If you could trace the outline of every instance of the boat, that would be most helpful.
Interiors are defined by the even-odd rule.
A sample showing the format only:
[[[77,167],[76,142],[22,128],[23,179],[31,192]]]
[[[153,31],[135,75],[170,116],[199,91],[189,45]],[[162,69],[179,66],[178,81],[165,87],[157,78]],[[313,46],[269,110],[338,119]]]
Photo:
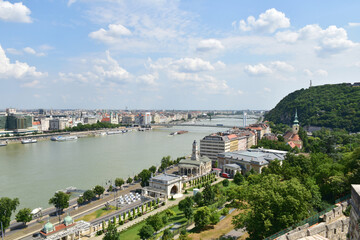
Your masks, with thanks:
[[[37,140],[33,139],[24,139],[20,141],[22,142],[20,143],[24,144],[37,143]]]
[[[79,138],[76,136],[55,136],[50,138],[52,139],[50,140],[55,141],[65,141],[76,140]]]
[[[171,136],[178,135],[186,133],[188,133],[188,131],[180,130],[182,131],[178,131],[170,133]]]
[[[3,146],[7,146],[7,141],[5,142],[0,142],[0,147]]]
[[[123,133],[122,131],[109,131],[108,130],[107,135],[111,135]]]

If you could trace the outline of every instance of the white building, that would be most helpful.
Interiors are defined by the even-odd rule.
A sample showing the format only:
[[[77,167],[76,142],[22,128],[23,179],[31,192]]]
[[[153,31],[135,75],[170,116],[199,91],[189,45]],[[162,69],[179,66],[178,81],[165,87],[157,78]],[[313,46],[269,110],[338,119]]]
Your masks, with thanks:
[[[152,119],[151,118],[151,113],[150,112],[146,112],[144,118],[144,125],[147,125],[151,124]]]
[[[182,179],[180,176],[169,174],[163,174],[150,178],[149,182],[149,186],[143,188],[143,195],[146,195],[151,197],[160,198],[164,198],[164,199],[168,198],[171,196],[177,197],[174,195],[180,196],[182,189]]]

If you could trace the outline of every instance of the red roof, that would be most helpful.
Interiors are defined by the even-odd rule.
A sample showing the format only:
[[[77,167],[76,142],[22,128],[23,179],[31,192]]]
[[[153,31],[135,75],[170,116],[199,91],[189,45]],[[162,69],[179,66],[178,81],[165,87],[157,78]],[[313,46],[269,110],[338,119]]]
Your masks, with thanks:
[[[232,139],[237,137],[237,135],[233,134],[231,134],[227,136],[229,139]]]
[[[67,226],[64,224],[62,224],[55,226],[55,230],[46,234],[45,232],[41,231],[41,234],[45,236],[47,236],[55,233],[66,228],[74,226],[76,223],[74,223],[72,224]]]
[[[296,145],[294,142],[290,141],[287,143],[291,148],[294,148]]]
[[[34,125],[41,125],[41,122],[39,121],[35,121],[31,124]]]
[[[111,121],[110,118],[104,118],[100,121],[103,122],[110,122]]]

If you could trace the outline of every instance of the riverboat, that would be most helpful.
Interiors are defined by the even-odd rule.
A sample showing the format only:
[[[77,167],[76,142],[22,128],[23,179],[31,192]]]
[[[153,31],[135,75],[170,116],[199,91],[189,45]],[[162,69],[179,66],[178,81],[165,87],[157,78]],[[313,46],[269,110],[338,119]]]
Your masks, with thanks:
[[[56,137],[52,137],[51,140],[54,141],[65,141],[76,140],[79,138],[76,136],[54,136]]]
[[[37,140],[33,139],[24,139],[20,141],[22,142],[20,143],[24,144],[37,143]]]
[[[5,146],[7,146],[7,142],[0,142],[0,147]]]

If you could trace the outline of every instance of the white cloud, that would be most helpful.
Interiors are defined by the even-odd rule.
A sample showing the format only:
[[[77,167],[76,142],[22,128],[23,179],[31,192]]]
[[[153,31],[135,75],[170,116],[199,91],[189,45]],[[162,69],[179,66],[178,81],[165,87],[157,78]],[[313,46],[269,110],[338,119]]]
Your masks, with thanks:
[[[210,62],[202,60],[201,58],[183,58],[178,60],[177,60],[172,63],[180,72],[194,72],[211,71],[215,69],[213,65]]]
[[[11,63],[9,57],[8,59],[5,53],[5,52],[1,46],[0,44],[0,78],[13,78],[20,79],[28,77],[40,77],[45,76],[48,74],[46,73],[38,72],[35,67],[31,66],[30,66],[26,63],[15,61],[15,63]]]
[[[260,63],[261,64],[253,65],[246,65],[244,69],[246,73],[248,73],[250,75],[260,75],[271,74],[273,71],[268,67]]]
[[[7,1],[0,0],[0,19],[9,22],[14,22],[31,23],[32,21],[30,17],[31,12],[29,8],[25,6],[22,2],[16,3],[11,3]]]
[[[271,62],[270,65],[271,67],[276,69],[280,71],[291,72],[295,71],[295,68],[291,65],[285,62],[279,61],[273,61],[275,62]]]
[[[272,33],[281,28],[286,28],[290,27],[290,22],[289,18],[287,18],[283,12],[278,11],[274,8],[269,9],[265,11],[267,12],[260,14],[258,19],[254,19],[256,18],[252,16],[247,17],[247,21],[243,20],[240,20],[239,24],[241,24],[239,26],[242,31],[250,31]]]
[[[266,87],[264,89],[265,92],[271,92],[271,89]]]
[[[33,55],[38,56],[45,56],[46,54],[42,52],[36,52],[33,48],[29,47],[26,47],[21,50],[19,50],[12,48],[8,48],[7,47],[6,52],[11,54],[14,55],[23,55],[24,53]]]
[[[215,50],[219,50],[224,49],[224,47],[221,42],[221,41],[214,39],[205,39],[207,40],[202,40],[199,42],[197,47],[196,50],[202,52],[206,52]]]
[[[120,24],[109,24],[108,29],[109,30],[106,30],[102,28],[97,31],[89,33],[89,37],[107,43],[112,43],[116,42],[120,38],[124,36],[128,36],[131,35],[131,31],[122,25]]]
[[[142,83],[149,86],[156,86],[159,84],[156,81],[159,77],[158,73],[155,73],[151,74],[145,74],[138,77],[137,81],[138,83]]]
[[[33,81],[21,84],[20,86],[22,87],[29,88],[36,88],[40,87],[39,84],[40,86],[40,81],[38,80],[33,80]]]
[[[23,53],[23,52],[14,48],[8,48],[7,47],[6,52],[13,55],[22,55]]]
[[[290,43],[294,43],[300,41],[306,41],[308,42],[315,41],[316,46],[314,48],[318,55],[322,57],[339,53],[349,49],[357,45],[357,44],[348,39],[347,33],[344,28],[339,28],[333,25],[323,30],[318,24],[311,24],[313,25],[308,25],[295,32],[290,31],[278,32],[276,35],[276,39],[280,42]]]
[[[319,69],[312,71],[308,69],[304,69],[304,72],[307,76],[312,77],[326,77],[328,76],[328,72],[327,71],[323,69]]]
[[[65,73],[59,72],[59,76],[61,80],[69,82],[90,83],[99,86],[102,84],[122,84],[127,83],[131,76],[129,72],[122,68],[116,60],[111,57],[109,51],[105,52],[106,57],[102,59],[95,59],[85,60],[81,61],[83,65],[85,65],[88,70],[81,73],[71,73],[73,72]]]
[[[348,25],[350,27],[359,27],[360,25],[360,23],[358,22],[349,22]]]
[[[77,1],[78,0],[69,0],[67,4],[68,8],[69,7]]]

